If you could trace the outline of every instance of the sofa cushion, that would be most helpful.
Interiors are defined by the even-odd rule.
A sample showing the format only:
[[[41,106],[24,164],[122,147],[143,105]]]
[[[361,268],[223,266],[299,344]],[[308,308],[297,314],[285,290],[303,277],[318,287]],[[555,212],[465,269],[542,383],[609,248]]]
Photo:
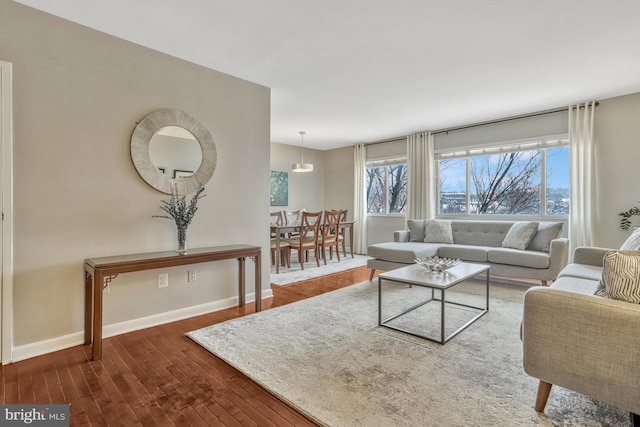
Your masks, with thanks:
[[[438,248],[441,246],[437,244],[429,244],[421,242],[389,242],[370,245],[367,250],[368,255],[378,259],[388,261],[400,263],[412,264],[416,258],[434,256],[438,254]]]
[[[504,239],[501,246],[504,248],[509,248],[525,250],[531,241],[538,228],[538,222],[528,221],[530,222],[518,221],[513,224]]]
[[[500,247],[505,237],[514,222],[510,221],[488,221],[466,220],[452,220],[452,228],[454,243],[457,244],[477,246]]]
[[[409,242],[423,242],[425,238],[425,220],[407,220],[407,227],[409,231]]]
[[[548,254],[536,251],[528,251],[524,252],[518,249],[504,248],[491,248],[488,252],[488,261],[494,263],[533,268],[547,269],[549,266],[550,259]]]
[[[560,273],[559,273],[558,277],[572,277],[579,278],[596,281],[599,281],[602,275],[602,267],[587,264],[571,263],[564,267]]]
[[[440,257],[460,259],[465,261],[478,262],[487,262],[487,252],[489,248],[484,246],[462,245],[441,245],[438,254]]]
[[[640,248],[640,228],[638,228],[630,235],[622,245],[619,250],[639,250]]]
[[[563,223],[559,222],[540,222],[537,231],[533,237],[526,250],[530,250],[546,252],[550,252],[550,245],[551,241],[557,238],[561,235],[563,227]]]
[[[551,288],[580,293],[584,294],[593,295],[593,294],[598,286],[598,280],[590,280],[582,278],[572,277],[561,277],[555,280],[551,286]]]
[[[631,303],[640,304],[640,251],[610,251],[604,256],[602,277],[599,282],[598,287],[595,293],[596,295],[618,300],[626,301]]]
[[[451,220],[425,220],[424,238],[424,242],[431,243],[445,243],[452,244],[454,243],[451,225]]]

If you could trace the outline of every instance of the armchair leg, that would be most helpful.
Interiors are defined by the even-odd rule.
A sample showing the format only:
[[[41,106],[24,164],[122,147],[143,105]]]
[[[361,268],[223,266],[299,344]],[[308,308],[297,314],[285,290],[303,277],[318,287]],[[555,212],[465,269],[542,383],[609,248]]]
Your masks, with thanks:
[[[370,276],[369,281],[373,280],[373,277],[375,273],[375,269],[371,268],[370,271]]]
[[[543,413],[552,387],[552,384],[545,382],[541,380],[539,383],[538,391],[536,400],[535,409],[538,412]]]

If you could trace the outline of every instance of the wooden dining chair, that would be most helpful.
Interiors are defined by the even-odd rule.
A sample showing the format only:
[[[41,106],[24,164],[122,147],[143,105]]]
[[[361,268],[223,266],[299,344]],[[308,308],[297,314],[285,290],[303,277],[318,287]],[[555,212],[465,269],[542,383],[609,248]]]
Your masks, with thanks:
[[[330,259],[332,259],[334,247],[338,262],[340,262],[339,246],[340,242],[340,229],[339,227],[343,211],[337,210],[324,211],[324,218],[319,241],[318,244],[325,265],[327,264],[326,253],[328,247]]]
[[[346,258],[347,257],[346,248],[346,240],[345,235],[346,229],[342,228],[340,231],[339,235],[339,239],[342,245],[344,257]],[[340,224],[347,220],[348,209],[343,209],[345,210],[341,210]]]
[[[292,224],[301,220],[301,213],[305,210],[303,209],[298,209],[300,210],[290,211],[283,211],[283,213],[285,220],[286,224]]]
[[[301,265],[301,269],[304,270],[304,263],[308,256],[308,251],[313,251],[316,259],[317,266],[320,267],[318,252],[318,242],[322,217],[322,211],[318,212],[311,212],[303,211],[300,222],[300,229],[298,237],[291,239],[287,239],[290,246],[291,250],[297,250],[298,254],[298,258]]]
[[[280,265],[290,267],[290,257],[291,251],[290,244],[284,239],[280,239],[280,258],[281,262]],[[285,221],[284,216],[282,210],[277,212],[270,212],[270,223],[279,226],[285,225]],[[275,236],[272,233],[270,243],[271,261],[274,266],[275,264],[275,259],[276,247]]]
[[[286,225],[299,224],[301,220],[301,215],[305,208],[293,211],[288,211],[284,210],[282,212]],[[299,236],[299,233],[296,231],[292,232],[289,232],[288,235],[289,238],[295,238]]]

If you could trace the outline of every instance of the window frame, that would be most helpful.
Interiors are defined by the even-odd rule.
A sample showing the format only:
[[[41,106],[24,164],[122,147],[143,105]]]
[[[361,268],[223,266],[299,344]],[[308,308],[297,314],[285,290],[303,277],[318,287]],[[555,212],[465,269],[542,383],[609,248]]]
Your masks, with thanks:
[[[562,147],[569,147],[568,135],[554,135],[553,137],[541,138],[525,141],[520,141],[509,143],[495,144],[446,150],[436,153],[435,157],[436,167],[436,218],[478,219],[480,218],[498,220],[512,220],[516,219],[531,220],[539,219],[546,220],[568,220],[569,214],[547,214],[547,150]],[[513,152],[525,152],[539,150],[541,154],[540,179],[540,213],[536,214],[485,214],[471,213],[471,195],[470,172],[471,158],[476,157]],[[466,213],[440,213],[441,181],[441,161],[455,159],[465,159],[466,191]]]

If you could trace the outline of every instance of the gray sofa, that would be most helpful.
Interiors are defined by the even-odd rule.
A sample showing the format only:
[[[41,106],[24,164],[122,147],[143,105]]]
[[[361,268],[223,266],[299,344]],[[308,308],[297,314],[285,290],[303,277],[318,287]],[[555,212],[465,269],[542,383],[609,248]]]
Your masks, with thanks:
[[[603,272],[603,255],[612,249],[588,247],[577,247],[574,252],[572,260],[560,273],[557,280],[549,287],[532,287],[525,293],[522,330],[523,348],[523,367],[527,374],[540,380],[535,409],[543,413],[552,384],[575,391],[640,415],[640,305],[594,295]]]
[[[368,246],[367,254],[374,258],[367,261],[367,265],[371,270],[371,280],[376,270],[391,270],[412,264],[416,258],[436,255],[441,257],[454,258],[491,265],[490,274],[514,278],[539,280],[545,285],[556,278],[568,260],[568,239],[558,237],[562,229],[562,223],[550,222],[540,222],[531,242],[524,250],[502,247],[503,241],[516,221],[460,220],[451,220],[451,228],[453,243],[427,243],[423,241],[425,236],[416,231],[415,222],[408,221],[408,230],[394,231],[394,241]]]

